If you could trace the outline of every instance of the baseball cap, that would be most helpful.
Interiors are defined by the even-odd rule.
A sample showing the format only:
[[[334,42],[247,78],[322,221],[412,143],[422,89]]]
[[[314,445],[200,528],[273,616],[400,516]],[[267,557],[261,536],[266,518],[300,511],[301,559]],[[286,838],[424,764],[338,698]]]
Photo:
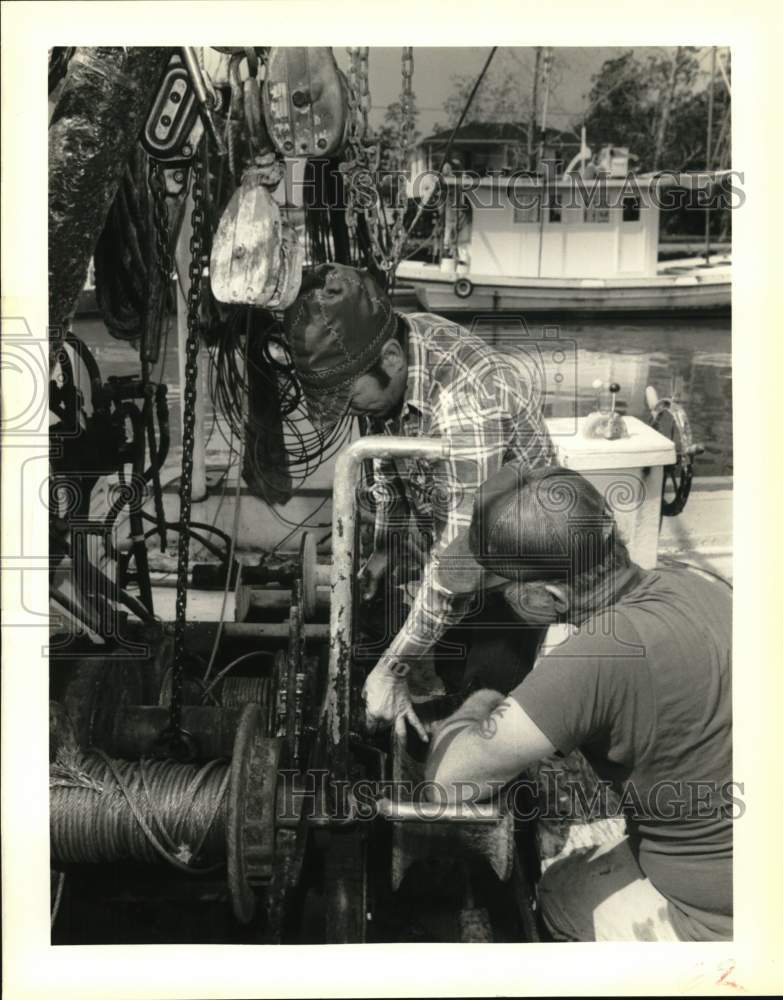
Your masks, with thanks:
[[[367,270],[329,262],[305,271],[298,297],[284,314],[284,329],[310,419],[323,430],[330,430],[348,409],[353,381],[371,367],[380,355],[383,344],[394,335],[397,319],[389,299]]]
[[[471,522],[439,556],[436,581],[454,594],[466,594],[507,584],[512,581],[563,580],[601,563],[612,542],[614,521],[611,511],[599,491],[575,470],[553,465],[531,470],[517,461],[507,464],[481,485],[475,494]]]

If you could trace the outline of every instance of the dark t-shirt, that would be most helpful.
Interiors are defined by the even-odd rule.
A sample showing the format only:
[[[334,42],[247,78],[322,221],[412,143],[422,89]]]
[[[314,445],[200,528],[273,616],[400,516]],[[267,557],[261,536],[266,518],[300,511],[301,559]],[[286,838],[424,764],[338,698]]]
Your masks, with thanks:
[[[545,658],[511,694],[558,750],[564,754],[580,747],[601,778],[620,785],[630,840],[642,869],[656,888],[669,899],[671,919],[680,937],[686,940],[723,940],[732,936],[731,717],[731,592],[724,583],[687,570],[658,569],[646,572],[639,584],[609,608],[595,616]]]

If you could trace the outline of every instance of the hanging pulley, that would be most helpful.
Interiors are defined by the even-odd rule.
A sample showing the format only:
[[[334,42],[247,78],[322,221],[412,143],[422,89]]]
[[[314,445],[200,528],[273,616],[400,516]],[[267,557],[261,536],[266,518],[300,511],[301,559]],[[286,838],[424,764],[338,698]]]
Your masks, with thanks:
[[[197,98],[188,70],[179,54],[173,54],[162,79],[145,124],[141,138],[142,144],[149,155],[155,159],[169,163],[188,163],[192,157],[197,138],[193,133],[194,127],[199,124],[199,137],[203,128],[199,121]]]
[[[283,310],[293,303],[299,291],[303,259],[303,250],[294,227],[282,217],[279,206],[264,183],[265,172],[263,168],[254,168],[245,172],[240,186],[231,198],[222,216],[213,241],[210,266],[211,290],[218,301],[233,305],[241,304]]]
[[[347,84],[335,61],[331,47],[273,47],[269,53],[263,90],[264,113],[270,136],[279,152],[288,157],[331,157],[339,153],[347,139],[349,123]]]

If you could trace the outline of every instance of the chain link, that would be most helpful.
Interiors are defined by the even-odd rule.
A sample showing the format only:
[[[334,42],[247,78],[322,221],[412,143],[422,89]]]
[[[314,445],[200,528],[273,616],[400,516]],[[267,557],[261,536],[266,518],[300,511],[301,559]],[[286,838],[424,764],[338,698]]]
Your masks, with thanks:
[[[401,115],[400,136],[398,158],[398,169],[407,170],[410,138],[413,125],[413,102],[412,83],[414,64],[412,47],[407,47],[402,49],[401,66],[402,88],[400,97]]]
[[[364,142],[369,142],[371,138],[371,132],[369,124],[369,114],[371,107],[371,101],[369,87],[369,70],[368,66],[369,56],[369,48],[363,47],[358,50],[358,62],[359,104],[363,123],[362,138]]]
[[[345,180],[346,202],[346,223],[353,239],[356,240],[357,214],[364,214],[374,262],[382,271],[391,272],[396,267],[406,236],[402,231],[405,210],[398,211],[395,217],[398,233],[397,242],[389,232],[381,194],[378,187],[378,175],[380,163],[380,148],[369,124],[369,114],[371,103],[369,87],[368,48],[349,48],[350,57],[348,99],[349,108],[348,155],[341,167]],[[404,49],[403,62],[408,81],[403,88],[406,95],[406,118],[412,109],[410,81],[413,67],[412,49]],[[409,119],[405,131],[406,151],[410,130]]]
[[[166,197],[165,180],[158,162],[154,159],[150,159],[149,166],[149,183],[153,198],[153,208],[155,228],[157,254],[165,289],[174,271],[174,263],[171,251],[171,244]]]
[[[193,454],[194,447],[198,372],[198,355],[200,344],[200,311],[204,254],[205,201],[206,197],[204,156],[205,150],[203,145],[193,158],[193,178],[189,275],[190,281],[187,299],[187,327],[185,377],[182,405],[183,410],[182,457],[180,492],[180,522],[183,527],[188,525],[191,517]],[[178,535],[178,552],[170,714],[168,733],[172,739],[188,744],[181,725],[185,650],[184,646],[188,589],[189,535],[184,529]]]
[[[404,228],[405,211],[407,204],[407,175],[410,139],[413,125],[413,104],[412,81],[414,64],[412,47],[403,47],[401,59],[401,71],[402,85],[400,99],[401,120],[400,125],[399,144],[396,160],[396,174],[394,186],[394,197],[395,201],[391,239],[391,250],[390,254],[395,266],[402,255],[408,234]]]

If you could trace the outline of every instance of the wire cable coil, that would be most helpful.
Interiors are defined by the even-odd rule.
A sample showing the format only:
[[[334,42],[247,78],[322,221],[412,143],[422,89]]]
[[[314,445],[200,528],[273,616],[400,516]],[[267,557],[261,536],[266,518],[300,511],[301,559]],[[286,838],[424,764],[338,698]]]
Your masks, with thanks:
[[[282,741],[264,737],[265,720],[259,705],[245,704],[238,721],[230,761],[220,757],[199,765],[164,759],[120,760],[99,749],[80,750],[72,740],[61,745],[50,767],[50,836],[52,865],[134,862],[151,863],[164,861],[183,873],[199,875],[224,868],[234,914],[242,924],[251,921],[257,907],[253,887],[268,881],[273,871],[276,815],[276,786]]]
[[[98,749],[75,757],[68,765],[56,762],[50,768],[50,827],[52,856],[59,863],[102,863],[130,860],[151,863],[163,859],[178,869],[189,873],[215,869],[225,861],[226,821],[226,794],[230,773],[229,764],[216,759],[200,767],[167,760],[142,760],[137,762],[114,760]]]

